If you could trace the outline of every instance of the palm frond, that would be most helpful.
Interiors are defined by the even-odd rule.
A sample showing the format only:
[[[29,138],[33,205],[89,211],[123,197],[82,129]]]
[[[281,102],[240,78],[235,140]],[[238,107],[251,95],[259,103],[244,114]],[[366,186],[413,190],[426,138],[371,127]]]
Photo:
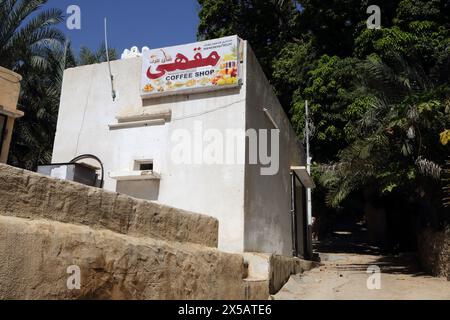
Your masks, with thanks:
[[[432,161],[419,157],[416,162],[416,164],[418,168],[420,173],[424,176],[430,177],[434,179],[438,180],[441,178],[443,169],[437,164]]]

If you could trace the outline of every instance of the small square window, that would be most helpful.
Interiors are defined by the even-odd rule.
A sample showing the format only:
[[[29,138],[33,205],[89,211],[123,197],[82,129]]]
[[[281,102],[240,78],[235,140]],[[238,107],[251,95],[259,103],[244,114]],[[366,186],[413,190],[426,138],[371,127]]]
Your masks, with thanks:
[[[135,161],[135,170],[140,171],[153,171],[154,167],[153,165],[153,161],[151,160],[145,161],[141,160],[143,161]]]
[[[142,171],[153,171],[153,163],[141,163],[139,167],[139,170]]]

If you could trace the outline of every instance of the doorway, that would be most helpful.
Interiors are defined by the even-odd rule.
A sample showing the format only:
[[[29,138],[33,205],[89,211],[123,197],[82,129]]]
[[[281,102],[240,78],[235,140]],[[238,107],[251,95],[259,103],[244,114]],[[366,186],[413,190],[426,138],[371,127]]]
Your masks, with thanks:
[[[306,260],[311,258],[310,256],[309,243],[310,245],[309,236],[310,232],[309,232],[307,216],[306,189],[302,183],[301,180],[295,171],[291,171],[291,216],[293,256],[302,258]]]
[[[6,131],[7,121],[8,118],[4,115],[0,115],[0,155],[3,149],[3,146],[6,135]]]

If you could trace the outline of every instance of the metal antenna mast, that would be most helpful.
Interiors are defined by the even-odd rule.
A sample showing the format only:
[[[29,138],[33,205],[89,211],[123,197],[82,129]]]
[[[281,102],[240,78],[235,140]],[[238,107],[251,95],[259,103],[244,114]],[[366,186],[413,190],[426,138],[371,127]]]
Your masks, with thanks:
[[[307,171],[310,176],[311,174],[311,170],[312,158],[310,152],[310,140],[311,130],[310,132],[309,102],[307,101],[305,102],[306,116],[305,138],[306,146],[307,167]],[[307,209],[308,225],[312,227],[312,191],[311,189],[307,189]]]
[[[107,27],[107,18],[105,18],[104,21],[105,40],[106,57],[107,59],[110,77],[111,82],[112,94],[112,98],[114,102],[116,98],[116,92],[114,86],[114,76],[112,75],[110,59],[109,54],[108,38]]]

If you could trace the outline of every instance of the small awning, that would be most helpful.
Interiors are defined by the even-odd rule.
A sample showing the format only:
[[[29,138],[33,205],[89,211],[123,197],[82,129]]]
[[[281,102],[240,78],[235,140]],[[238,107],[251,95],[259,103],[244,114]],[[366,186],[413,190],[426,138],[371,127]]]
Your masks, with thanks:
[[[5,108],[1,105],[0,106],[0,114],[8,117],[13,118],[15,119],[20,118],[24,116],[24,113],[21,111],[17,110],[11,111]]]
[[[291,170],[294,171],[299,178],[304,187],[308,189],[314,189],[316,186],[311,176],[308,174],[306,166],[293,166],[292,165]]]

